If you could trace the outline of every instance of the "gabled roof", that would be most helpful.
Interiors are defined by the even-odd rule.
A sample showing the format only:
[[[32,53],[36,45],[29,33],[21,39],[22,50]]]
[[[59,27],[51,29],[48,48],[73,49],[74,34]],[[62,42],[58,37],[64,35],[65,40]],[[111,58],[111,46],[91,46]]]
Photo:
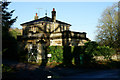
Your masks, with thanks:
[[[45,17],[35,20],[34,20],[20,24],[21,26],[24,25],[29,24],[33,24],[34,22],[45,21],[52,22],[52,18],[45,16]],[[62,22],[58,20],[56,20],[57,23],[62,24],[70,25],[70,26],[72,25],[64,22]]]

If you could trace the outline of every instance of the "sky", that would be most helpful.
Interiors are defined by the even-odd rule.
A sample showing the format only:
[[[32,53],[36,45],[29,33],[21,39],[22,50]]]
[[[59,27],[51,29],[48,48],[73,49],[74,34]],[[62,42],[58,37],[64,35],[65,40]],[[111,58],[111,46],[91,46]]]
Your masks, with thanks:
[[[32,20],[34,20],[35,13],[38,13],[39,18],[44,17],[47,10],[47,16],[49,17],[53,16],[51,14],[52,9],[55,8],[56,12],[56,19],[70,24],[73,25],[70,28],[71,31],[86,32],[87,34],[87,36],[90,40],[95,41],[95,35],[97,34],[96,29],[97,29],[96,27],[98,24],[98,19],[99,19],[103,16],[101,16],[103,12],[107,7],[111,6],[116,2],[13,2],[8,6],[9,10],[10,11],[14,9],[16,11],[13,14],[13,18],[17,16],[18,16],[18,18],[17,20],[12,27],[16,28],[16,27],[21,29],[23,27],[19,25],[21,24]]]

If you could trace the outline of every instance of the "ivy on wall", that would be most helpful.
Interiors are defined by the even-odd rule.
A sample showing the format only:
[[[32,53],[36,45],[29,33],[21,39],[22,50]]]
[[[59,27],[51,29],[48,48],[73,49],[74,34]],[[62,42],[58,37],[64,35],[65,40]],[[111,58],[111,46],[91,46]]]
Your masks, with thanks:
[[[63,59],[63,46],[49,46],[47,50],[49,55],[50,53],[51,55],[50,62],[55,62],[62,63]]]
[[[70,57],[71,57],[72,63],[79,64],[85,63],[85,64],[87,63],[88,64],[94,61],[95,61],[94,56],[104,56],[105,59],[110,60],[111,56],[115,53],[115,50],[114,50],[108,46],[100,46],[95,42],[89,42],[84,45],[86,46],[71,46],[71,50],[70,53],[72,54],[67,56]],[[64,50],[63,52],[64,48],[64,46],[49,46],[47,50],[49,52],[47,53],[52,55],[50,59],[49,58],[50,62],[64,63],[63,62],[63,60],[64,56],[63,58],[64,52],[63,54]]]

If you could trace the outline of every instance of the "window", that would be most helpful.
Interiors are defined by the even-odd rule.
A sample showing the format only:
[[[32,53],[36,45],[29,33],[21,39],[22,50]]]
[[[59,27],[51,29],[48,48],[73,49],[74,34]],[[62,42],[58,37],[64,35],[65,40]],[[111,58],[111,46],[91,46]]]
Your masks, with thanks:
[[[33,32],[36,32],[36,27],[33,27]]]
[[[69,26],[68,27],[67,25],[66,30],[69,30]]]

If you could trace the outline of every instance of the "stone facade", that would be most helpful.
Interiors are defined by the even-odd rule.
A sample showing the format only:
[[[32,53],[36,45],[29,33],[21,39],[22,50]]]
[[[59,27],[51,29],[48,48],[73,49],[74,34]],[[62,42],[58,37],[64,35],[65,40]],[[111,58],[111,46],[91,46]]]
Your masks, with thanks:
[[[38,19],[38,17],[36,13],[35,20],[31,21],[21,24],[22,28],[22,34],[21,39],[22,41],[20,42],[26,42],[26,44],[24,44],[28,47],[26,47],[28,50],[30,54],[29,57],[32,56],[34,56],[34,52],[32,51],[31,51],[33,48],[33,45],[37,47],[35,48],[34,49],[38,50],[37,51],[37,57],[34,58],[37,60],[43,59],[45,58],[44,53],[45,55],[45,49],[44,51],[45,46],[83,46],[85,42],[89,41],[88,37],[87,39],[86,37],[86,33],[84,32],[78,32],[70,31],[70,27],[71,25],[67,23],[56,20],[56,13],[55,9],[53,9],[52,14],[52,18],[50,18],[46,16],[42,18]]]

